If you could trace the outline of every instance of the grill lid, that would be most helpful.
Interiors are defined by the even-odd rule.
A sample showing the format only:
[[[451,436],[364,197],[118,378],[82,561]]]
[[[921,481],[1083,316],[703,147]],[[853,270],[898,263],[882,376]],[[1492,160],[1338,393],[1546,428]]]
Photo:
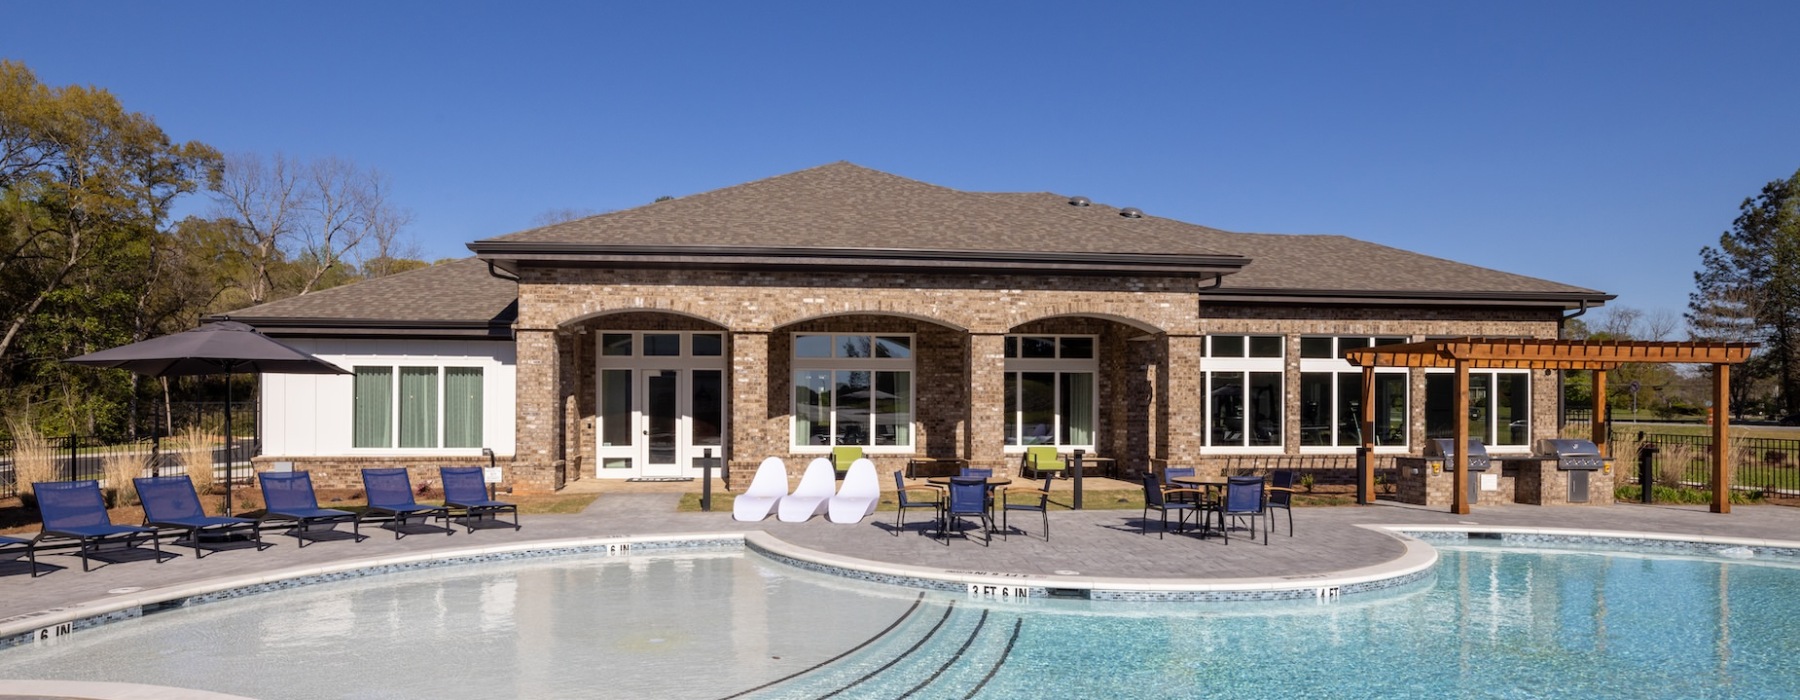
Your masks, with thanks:
[[[1479,438],[1469,438],[1467,445],[1467,450],[1469,454],[1469,468],[1473,470],[1485,470],[1489,463],[1489,457],[1484,444]],[[1453,456],[1454,446],[1454,439],[1447,438],[1428,439],[1424,448],[1424,456],[1443,458],[1447,460]]]
[[[1538,441],[1537,450],[1540,454],[1553,455],[1559,458],[1565,458],[1577,456],[1599,456],[1600,452],[1596,444],[1591,441],[1583,439],[1558,439],[1543,439]]]

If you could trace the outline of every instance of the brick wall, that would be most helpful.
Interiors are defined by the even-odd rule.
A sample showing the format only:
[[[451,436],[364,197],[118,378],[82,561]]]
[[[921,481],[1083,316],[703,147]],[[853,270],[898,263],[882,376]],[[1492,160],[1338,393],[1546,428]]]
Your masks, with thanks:
[[[916,453],[924,457],[966,456],[976,465],[1012,470],[1002,442],[1002,337],[1015,333],[1092,334],[1099,336],[1097,453],[1117,458],[1127,472],[1145,469],[1159,459],[1214,465],[1223,459],[1203,453],[1202,341],[1206,334],[1286,335],[1287,353],[1284,453],[1299,454],[1298,340],[1301,335],[1371,335],[1422,338],[1462,335],[1556,337],[1559,313],[1556,309],[1475,309],[1429,306],[1282,306],[1210,303],[1189,278],[1044,278],[1003,275],[864,274],[526,267],[520,272],[518,457],[520,480],[527,488],[550,488],[593,473],[596,334],[608,330],[718,330],[727,333],[731,422],[727,443],[735,483],[746,483],[763,456],[803,459],[790,452],[791,337],[796,332],[886,332],[915,334]],[[1557,382],[1554,373],[1532,373],[1534,439],[1554,433]],[[1412,445],[1423,444],[1424,372],[1414,371],[1411,380]],[[903,468],[905,457],[875,456],[883,472]]]

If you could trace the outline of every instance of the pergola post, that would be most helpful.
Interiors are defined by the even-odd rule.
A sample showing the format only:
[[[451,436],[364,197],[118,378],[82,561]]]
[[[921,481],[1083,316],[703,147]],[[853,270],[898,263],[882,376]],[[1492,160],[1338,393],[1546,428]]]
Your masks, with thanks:
[[[1729,384],[1729,365],[1721,363],[1714,365],[1712,396],[1713,412],[1712,481],[1714,486],[1711,513],[1730,513],[1731,482],[1727,459],[1730,453],[1728,440],[1729,406],[1728,388]]]
[[[1460,359],[1455,361],[1455,388],[1454,449],[1452,513],[1462,515],[1470,514],[1470,506],[1467,497],[1469,422],[1470,398],[1469,362]]]
[[[1599,449],[1601,454],[1611,455],[1607,442],[1610,432],[1607,411],[1607,369],[1595,368],[1592,372],[1593,377],[1592,418],[1590,422],[1591,432],[1591,440]]]
[[[1358,488],[1359,504],[1367,505],[1376,502],[1373,473],[1375,468],[1374,452],[1375,438],[1374,432],[1375,418],[1375,405],[1374,364],[1362,366],[1361,455],[1358,477],[1359,483]]]

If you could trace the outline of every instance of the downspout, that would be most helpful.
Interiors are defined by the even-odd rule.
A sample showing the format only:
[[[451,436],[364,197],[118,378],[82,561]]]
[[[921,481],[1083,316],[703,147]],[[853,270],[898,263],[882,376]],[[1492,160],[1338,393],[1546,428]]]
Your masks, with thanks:
[[[1558,435],[1561,435],[1566,427],[1565,384],[1567,370],[1557,370],[1558,381],[1557,394],[1557,401]],[[1580,308],[1571,314],[1559,316],[1557,340],[1565,340],[1566,321],[1582,316],[1589,311],[1589,299],[1583,298],[1580,303]]]

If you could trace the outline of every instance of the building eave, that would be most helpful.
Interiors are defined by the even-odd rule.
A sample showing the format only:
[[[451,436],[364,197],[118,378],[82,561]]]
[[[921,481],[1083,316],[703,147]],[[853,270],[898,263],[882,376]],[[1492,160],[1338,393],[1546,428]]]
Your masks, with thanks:
[[[1213,278],[1236,272],[1250,261],[1246,257],[1231,255],[1097,253],[854,248],[811,248],[731,246],[652,246],[556,243],[485,240],[467,244],[472,251],[498,269],[516,275],[522,263],[593,267],[666,269],[670,268],[781,271],[864,271],[952,273],[963,272],[1003,272],[1011,274],[1076,275],[1119,275],[1123,274]]]

